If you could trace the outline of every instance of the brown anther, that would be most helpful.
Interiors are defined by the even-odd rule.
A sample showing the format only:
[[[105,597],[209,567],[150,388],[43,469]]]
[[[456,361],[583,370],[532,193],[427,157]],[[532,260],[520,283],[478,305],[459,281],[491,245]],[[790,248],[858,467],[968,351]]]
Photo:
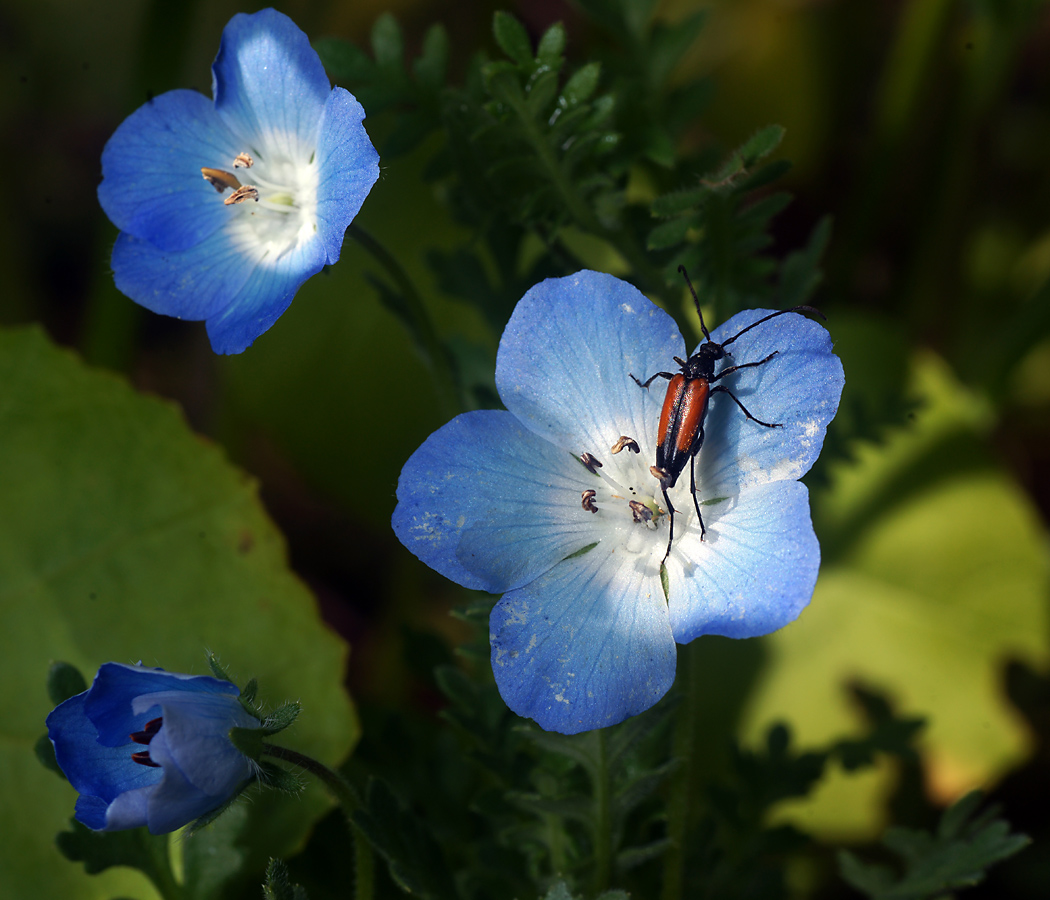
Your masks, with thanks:
[[[250,168],[254,163],[253,159],[247,152],[242,152],[237,155],[233,161],[233,168]]]
[[[640,452],[639,445],[635,440],[629,437],[621,435],[611,448],[611,451],[614,455],[626,448],[637,454]]]
[[[220,169],[205,167],[201,168],[202,177],[212,185],[221,195],[227,188],[236,190],[242,186],[237,177],[231,173]]]
[[[597,492],[589,488],[581,493],[582,503],[582,508],[592,513],[597,513],[598,509],[594,501]]]
[[[150,758],[149,751],[139,751],[131,754],[132,761],[138,764],[150,767],[159,767],[161,766]]]
[[[163,722],[162,717],[158,717],[147,722],[141,731],[132,733],[129,736],[132,741],[141,744],[148,745],[152,739],[159,731]]]
[[[585,452],[579,457],[584,466],[593,474],[597,474],[597,468],[602,467],[602,463],[589,453]]]
[[[651,521],[653,517],[653,513],[651,509],[641,502],[632,500],[628,504],[632,512],[633,518],[636,523],[647,523]]]
[[[653,476],[662,482],[669,480],[670,476],[668,472],[664,469],[654,465],[650,467],[650,471]]]
[[[233,194],[224,199],[224,205],[234,205],[249,200],[258,201],[259,195],[258,189],[250,185],[243,185],[236,190]]]

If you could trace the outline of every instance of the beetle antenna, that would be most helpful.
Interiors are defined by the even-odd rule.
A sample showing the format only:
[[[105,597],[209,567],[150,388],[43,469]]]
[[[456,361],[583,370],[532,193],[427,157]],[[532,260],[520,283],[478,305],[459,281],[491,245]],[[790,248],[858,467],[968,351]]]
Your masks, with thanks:
[[[683,276],[692,295],[699,318],[702,331],[707,341],[712,342],[710,335],[706,327],[697,294],[690,280],[684,265],[680,264],[677,271]]]
[[[789,313],[795,312],[799,313],[806,312],[814,314],[826,320],[826,318],[821,311],[813,307],[803,305],[775,312],[760,319],[745,328],[730,338],[722,342],[723,347],[733,342],[741,336],[755,327],[775,317]]]

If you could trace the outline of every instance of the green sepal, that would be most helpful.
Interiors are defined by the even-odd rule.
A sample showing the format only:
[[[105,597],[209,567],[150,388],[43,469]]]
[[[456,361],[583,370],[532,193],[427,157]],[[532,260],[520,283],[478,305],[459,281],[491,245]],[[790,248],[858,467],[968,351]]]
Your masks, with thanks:
[[[83,676],[77,668],[67,662],[57,661],[50,665],[47,677],[47,690],[50,701],[56,706],[77,695],[87,690],[87,684]]]
[[[292,795],[298,795],[304,790],[305,786],[303,781],[298,774],[268,761],[258,762],[259,769],[258,782],[268,788]]]
[[[257,762],[261,759],[265,751],[264,739],[266,735],[261,728],[232,727],[229,732],[229,738],[234,747],[245,756]]]
[[[41,735],[34,744],[34,753],[41,764],[46,768],[65,778],[65,774],[58,765],[53,745],[50,739],[47,735]]]
[[[254,709],[254,704],[258,689],[258,680],[253,676],[245,685],[241,691],[241,699],[243,704],[246,704]]]
[[[298,717],[302,709],[301,702],[293,701],[283,705],[267,716],[263,721],[260,731],[267,735],[275,734],[289,727]]]
[[[207,653],[207,661],[213,676],[217,679],[233,683],[233,679],[229,674],[228,670],[223,664],[219,662],[218,657],[213,653]]]

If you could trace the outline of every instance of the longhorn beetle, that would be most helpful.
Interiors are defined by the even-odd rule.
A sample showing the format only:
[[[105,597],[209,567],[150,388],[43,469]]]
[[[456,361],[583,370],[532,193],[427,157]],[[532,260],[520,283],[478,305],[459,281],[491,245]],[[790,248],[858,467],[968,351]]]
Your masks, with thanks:
[[[698,297],[684,267],[680,265],[677,270],[683,275],[692,295],[706,342],[701,344],[695,353],[686,360],[673,357],[680,368],[679,373],[657,372],[643,382],[629,372],[630,376],[640,387],[647,389],[657,377],[669,380],[659,422],[656,464],[649,470],[658,479],[669,516],[669,534],[667,548],[662,563],[667,560],[672,546],[675,509],[668,495],[668,490],[674,487],[687,462],[690,466],[690,487],[703,541],[706,532],[697,498],[695,480],[695,459],[704,443],[704,424],[712,393],[722,392],[731,398],[750,421],[767,428],[782,427],[782,423],[768,423],[755,418],[727,386],[714,384],[740,369],[757,367],[769,362],[779,351],[775,351],[761,360],[733,365],[722,369],[716,375],[714,369],[716,361],[732,355],[725,348],[753,328],[775,317],[789,313],[809,312],[825,318],[819,310],[808,306],[798,306],[765,316],[721,343],[714,342],[705,325]]]

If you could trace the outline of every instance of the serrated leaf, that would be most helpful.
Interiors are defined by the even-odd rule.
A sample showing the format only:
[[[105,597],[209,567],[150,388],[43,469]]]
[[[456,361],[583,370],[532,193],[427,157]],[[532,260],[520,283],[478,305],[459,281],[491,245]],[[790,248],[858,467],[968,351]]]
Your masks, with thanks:
[[[702,185],[694,188],[684,189],[660,196],[653,201],[651,209],[654,216],[665,218],[681,214],[697,208],[710,195],[710,188]]]
[[[695,220],[691,217],[684,217],[659,224],[650,232],[647,244],[649,250],[661,250],[680,245],[685,241],[688,231],[695,226]]]
[[[415,895],[433,900],[452,900],[458,895],[440,848],[419,817],[405,811],[389,787],[378,779],[372,779],[366,790],[364,807],[353,814],[354,821],[362,830],[374,848],[387,862],[391,876],[401,888]]]
[[[746,168],[750,169],[760,160],[774,151],[780,144],[786,131],[782,126],[773,124],[760,129],[753,135],[738,149],[737,153]]]
[[[0,330],[0,470],[20,473],[0,491],[0,628],[6,639],[0,674],[5,684],[22,683],[26,672],[44,673],[50,659],[62,658],[92,675],[103,661],[143,662],[177,672],[206,673],[205,647],[219,652],[237,674],[261,673],[269,696],[300,696],[320,713],[297,727],[292,746],[332,765],[343,759],[356,738],[356,721],[342,685],[347,648],[320,620],[315,600],[288,568],[283,540],[261,507],[254,481],[228,463],[220,449],[191,432],[174,405],[139,395],[114,374],[89,369],[68,352],[54,347],[37,329]],[[22,839],[0,845],[0,870],[12,896],[152,896],[139,880],[115,869],[91,883],[77,867],[57,863],[52,838],[72,814],[76,791],[44,770],[30,752],[50,707],[42,685],[35,691],[6,691],[1,696],[0,793],[21,810]],[[258,795],[250,807],[250,826],[260,847],[283,853],[295,845],[329,804],[319,791],[294,801]]]
[[[493,34],[497,43],[507,56],[523,67],[529,67],[533,62],[531,42],[524,27],[518,19],[506,11],[495,11],[493,18]]]

